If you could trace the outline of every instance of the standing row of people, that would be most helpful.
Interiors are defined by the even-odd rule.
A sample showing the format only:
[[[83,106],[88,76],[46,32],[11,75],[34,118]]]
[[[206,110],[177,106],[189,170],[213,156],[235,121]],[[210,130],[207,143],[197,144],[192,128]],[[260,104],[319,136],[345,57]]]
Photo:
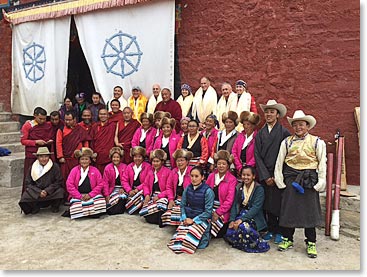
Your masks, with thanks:
[[[238,115],[234,110],[222,113],[223,130],[218,130],[213,126],[218,125],[218,118],[212,114],[207,115],[204,122],[199,122],[190,118],[170,119],[170,114],[161,111],[154,114],[143,113],[140,122],[132,118],[133,110],[126,106],[121,113],[112,111],[102,123],[101,116],[108,115],[105,109],[99,110],[100,122],[89,129],[100,134],[99,142],[104,154],[97,148],[94,140],[86,140],[84,145],[73,143],[76,150],[90,146],[98,154],[89,161],[97,164],[98,156],[108,156],[108,152],[112,147],[117,146],[124,150],[123,163],[127,165],[133,160],[128,154],[133,147],[139,146],[146,149],[142,160],[150,161],[157,172],[162,168],[173,169],[179,168],[175,156],[177,149],[189,150],[192,154],[188,163],[203,170],[202,175],[209,184],[219,182],[223,176],[210,175],[226,164],[218,163],[218,153],[225,151],[233,154],[234,163],[226,161],[228,173],[235,179],[243,176],[242,166],[256,167],[257,178],[264,190],[264,207],[268,228],[261,231],[268,230],[264,238],[268,240],[274,237],[280,251],[293,247],[293,237],[294,228],[303,225],[307,230],[306,234],[309,256],[315,256],[316,231],[314,227],[318,225],[319,216],[317,206],[318,191],[324,190],[326,155],[323,141],[307,133],[314,125],[313,117],[304,115],[302,111],[297,111],[292,118],[287,118],[295,131],[295,135],[287,143],[285,138],[290,138],[290,132],[279,123],[279,118],[286,116],[286,107],[270,99],[266,105],[259,105],[264,113],[266,124],[257,133],[256,128],[260,121],[259,115],[245,111]],[[154,180],[151,188],[130,189],[136,195],[124,195],[130,209],[138,209],[140,204],[146,208],[142,212],[150,217],[152,211],[164,210],[173,205],[172,199],[158,202],[165,187],[160,187],[158,180],[167,174],[160,175],[156,173],[148,180]],[[213,203],[214,207],[211,230],[219,230],[239,225],[239,218],[231,226],[229,222],[230,214],[220,216],[221,208]],[[283,220],[280,219],[295,217],[292,212],[299,213],[292,206],[300,204],[305,205],[310,201],[314,203],[313,219],[305,221]],[[36,128],[33,138],[45,135],[32,146],[53,145],[53,140],[47,136],[42,128]],[[302,189],[312,189],[315,193],[300,195],[286,192],[288,188],[292,193],[294,175]],[[279,172],[290,178],[291,182],[282,183],[283,176],[277,177]],[[290,202],[288,198],[294,198],[308,195],[300,201]],[[120,108],[119,101],[113,99],[110,106]],[[104,166],[99,168],[99,174],[102,175],[108,162],[106,157]],[[102,127],[112,125],[107,137]],[[240,133],[236,129],[240,120],[244,130]],[[70,116],[74,113],[66,112],[65,125]],[[105,195],[97,201],[110,201]],[[35,113],[35,121],[44,115]],[[242,191],[252,191],[253,189],[242,187]],[[298,171],[293,171],[282,165],[284,164]],[[66,174],[63,180],[67,180],[71,174]],[[176,131],[177,122],[182,126]],[[163,214],[154,219],[160,221]],[[290,213],[282,214],[286,210],[287,206]],[[177,206],[174,214],[177,219]],[[200,132],[200,126],[206,127]],[[237,193],[231,193],[234,199]],[[159,123],[153,128],[154,122]],[[58,129],[57,133],[65,131]],[[73,137],[83,137],[79,134]],[[163,218],[168,219],[167,213]],[[149,146],[153,140],[153,147]],[[157,195],[152,194],[159,191]],[[152,135],[148,136],[149,131]],[[91,137],[96,138],[95,134]]]

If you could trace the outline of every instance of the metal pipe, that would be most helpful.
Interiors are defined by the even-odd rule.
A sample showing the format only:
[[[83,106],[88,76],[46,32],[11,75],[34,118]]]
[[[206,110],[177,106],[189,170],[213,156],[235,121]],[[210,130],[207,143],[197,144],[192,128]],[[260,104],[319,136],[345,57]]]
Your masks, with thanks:
[[[344,137],[340,136],[338,138],[337,160],[336,177],[334,195],[334,204],[332,214],[331,227],[331,231],[330,233],[331,239],[335,240],[339,240],[339,230],[340,226],[339,221],[340,207],[339,209],[340,203],[340,196],[341,182],[342,160],[343,151],[344,143]]]
[[[327,158],[327,177],[326,198],[326,204],[325,225],[325,234],[326,236],[330,236],[330,225],[331,221],[332,203],[332,190],[333,170],[333,157],[334,157],[333,153],[328,153]]]

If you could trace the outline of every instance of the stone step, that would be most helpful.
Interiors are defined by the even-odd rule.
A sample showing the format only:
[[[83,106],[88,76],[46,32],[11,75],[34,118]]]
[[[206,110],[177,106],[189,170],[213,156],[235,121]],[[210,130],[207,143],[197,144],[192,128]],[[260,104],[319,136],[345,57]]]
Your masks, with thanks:
[[[21,136],[20,132],[10,132],[8,133],[0,133],[0,144],[7,144],[16,143],[20,142],[20,136]]]
[[[11,154],[22,152],[26,151],[25,150],[25,146],[23,145],[19,142],[18,143],[6,144],[0,144],[0,148],[1,147],[5,148],[11,151],[13,153]]]
[[[11,119],[11,115],[13,115],[9,112],[1,112],[0,110],[0,122],[4,122],[12,120]]]
[[[20,130],[19,127],[19,122],[13,121],[9,121],[7,122],[0,122],[0,133],[4,133],[15,132]]]
[[[5,187],[15,187],[22,186],[23,181],[24,159],[25,156],[24,153],[15,153],[8,156],[6,156],[0,157],[0,186]]]
[[[2,103],[0,103],[0,112],[3,112],[4,110],[4,104]]]

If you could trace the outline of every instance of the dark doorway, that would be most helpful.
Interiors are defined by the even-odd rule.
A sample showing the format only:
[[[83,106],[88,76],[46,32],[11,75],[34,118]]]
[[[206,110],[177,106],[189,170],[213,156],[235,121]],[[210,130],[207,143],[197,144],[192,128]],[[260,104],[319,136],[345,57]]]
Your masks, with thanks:
[[[84,92],[87,96],[86,100],[90,103],[92,102],[91,99],[92,93],[95,92],[95,88],[93,82],[89,67],[86,60],[82,49],[79,40],[78,34],[73,15],[71,19],[69,49],[68,70],[66,90],[66,96],[70,97],[75,104],[75,95],[80,92]]]

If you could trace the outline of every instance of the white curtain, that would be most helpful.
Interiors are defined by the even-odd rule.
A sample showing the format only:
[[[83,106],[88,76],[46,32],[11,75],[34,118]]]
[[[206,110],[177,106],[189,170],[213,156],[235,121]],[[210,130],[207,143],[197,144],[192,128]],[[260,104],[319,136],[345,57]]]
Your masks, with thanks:
[[[24,115],[33,115],[34,107],[41,106],[49,113],[54,110],[58,110],[61,103],[66,92],[68,57],[69,53],[69,43],[70,23],[71,17],[68,17],[24,23],[13,26],[12,37],[12,91],[11,98],[12,112]]]
[[[175,12],[175,0],[162,0],[125,6],[120,8],[108,9],[74,16],[82,49],[90,69],[96,91],[100,92],[106,102],[113,97],[113,87],[117,85],[123,87],[125,100],[129,97],[133,86],[139,86],[148,98],[152,93],[152,84],[159,83],[163,87],[173,89],[174,73],[174,34]]]

